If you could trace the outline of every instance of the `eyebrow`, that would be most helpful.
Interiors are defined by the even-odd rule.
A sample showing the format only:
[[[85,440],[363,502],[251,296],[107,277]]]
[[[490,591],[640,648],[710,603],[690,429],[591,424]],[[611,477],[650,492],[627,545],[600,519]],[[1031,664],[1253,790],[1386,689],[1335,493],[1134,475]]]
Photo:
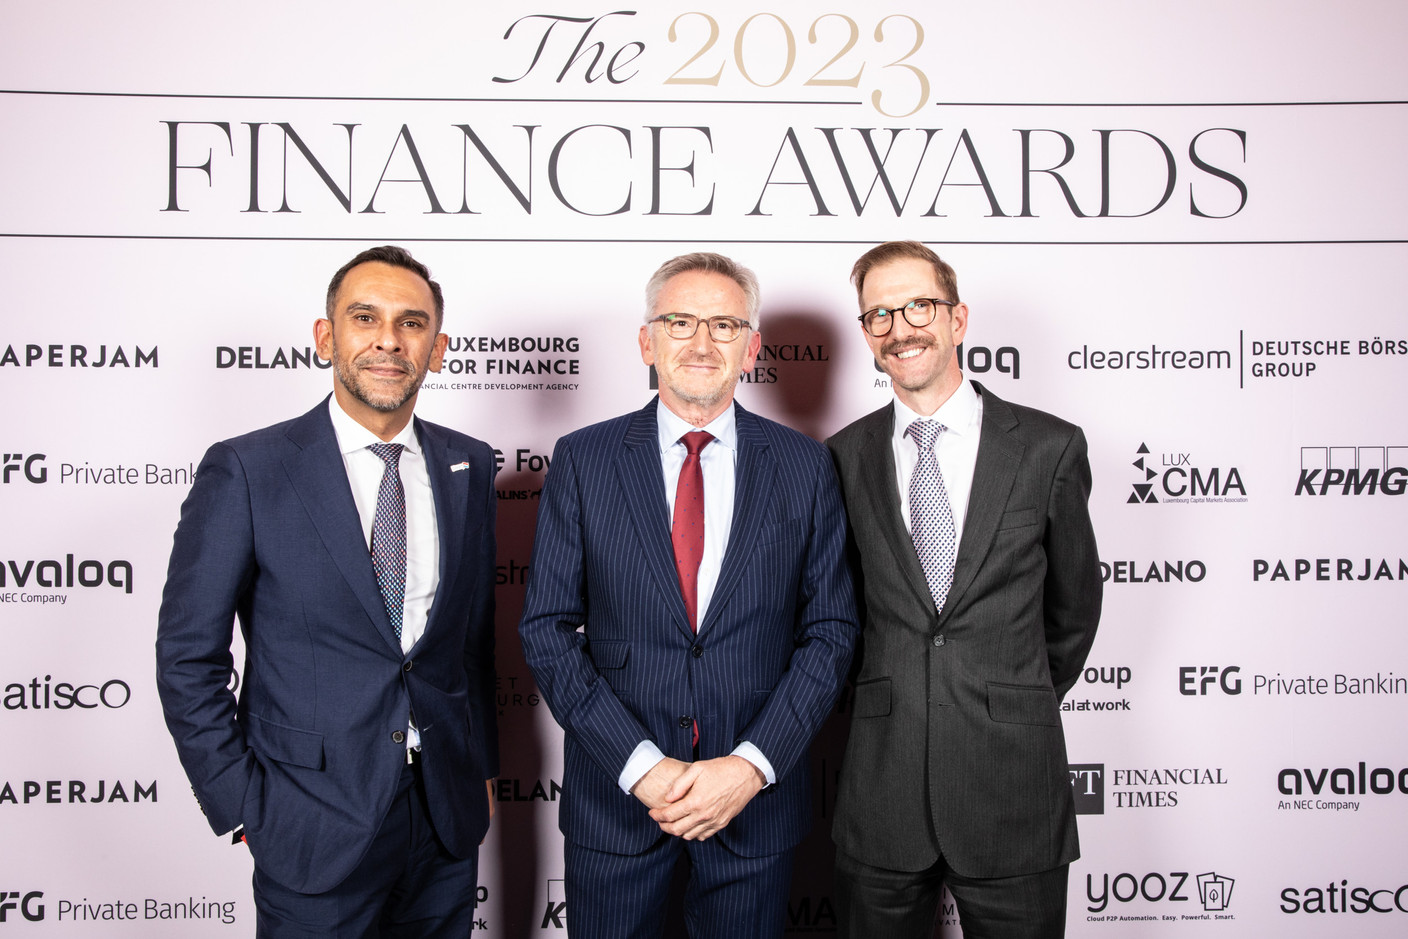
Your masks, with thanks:
[[[346,307],[344,312],[349,314],[366,311],[367,312],[380,313],[382,308],[374,304],[362,302],[353,302]],[[429,314],[424,311],[417,309],[407,309],[397,314],[400,316],[414,316],[429,320],[430,318]]]

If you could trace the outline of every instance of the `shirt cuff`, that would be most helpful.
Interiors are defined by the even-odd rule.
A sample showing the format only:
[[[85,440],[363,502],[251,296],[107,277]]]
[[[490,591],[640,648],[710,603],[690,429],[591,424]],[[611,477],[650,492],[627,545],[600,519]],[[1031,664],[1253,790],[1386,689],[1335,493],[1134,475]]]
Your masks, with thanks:
[[[645,740],[639,743],[629,758],[618,779],[618,785],[625,793],[630,794],[632,788],[659,762],[665,758],[663,753],[651,740]]]
[[[743,741],[732,750],[732,755],[743,758],[762,772],[766,780],[767,785],[776,785],[776,777],[775,772],[771,764],[759,749],[749,741]]]

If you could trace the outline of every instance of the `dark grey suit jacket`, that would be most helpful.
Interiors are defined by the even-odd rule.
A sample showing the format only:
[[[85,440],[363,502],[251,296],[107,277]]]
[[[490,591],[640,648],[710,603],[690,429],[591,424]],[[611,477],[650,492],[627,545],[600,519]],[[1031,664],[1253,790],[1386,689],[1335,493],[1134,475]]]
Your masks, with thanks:
[[[886,406],[843,429],[828,441],[841,479],[850,525],[863,631],[858,650],[852,727],[840,781],[833,837],[842,850],[865,863],[894,870],[921,871],[942,857],[960,876],[1003,877],[1046,871],[1080,856],[1059,703],[1078,678],[1095,635],[1102,593],[1096,546],[1087,508],[1091,477],[1081,429],[1037,410],[1006,403],[974,382],[984,404],[975,474],[951,590],[943,610],[936,612],[910,536],[902,521],[892,448],[893,406]]]

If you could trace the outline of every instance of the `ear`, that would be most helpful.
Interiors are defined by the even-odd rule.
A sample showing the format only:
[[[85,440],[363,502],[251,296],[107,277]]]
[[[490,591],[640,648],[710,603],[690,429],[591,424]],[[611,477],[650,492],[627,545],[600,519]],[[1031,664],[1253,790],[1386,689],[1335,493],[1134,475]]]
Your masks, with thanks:
[[[756,358],[759,353],[761,345],[761,336],[759,331],[755,329],[750,329],[749,334],[748,347],[741,368],[741,372],[748,372],[753,370]]]
[[[439,333],[436,337],[433,347],[428,366],[428,371],[437,373],[441,371],[443,364],[444,355],[447,348],[448,338],[447,334]]]
[[[655,365],[655,356],[651,341],[651,328],[650,324],[645,324],[640,327],[638,339],[642,360],[646,365]]]
[[[317,355],[325,361],[331,361],[333,354],[332,322],[326,318],[317,318],[314,323],[314,336]]]
[[[950,327],[953,345],[957,346],[962,343],[968,326],[969,310],[965,303],[960,303],[950,309]]]

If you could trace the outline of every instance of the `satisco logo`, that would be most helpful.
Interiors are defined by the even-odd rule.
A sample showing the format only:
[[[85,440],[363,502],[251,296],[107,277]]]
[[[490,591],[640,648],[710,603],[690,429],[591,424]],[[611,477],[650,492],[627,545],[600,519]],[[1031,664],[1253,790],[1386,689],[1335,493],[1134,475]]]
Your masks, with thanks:
[[[1408,446],[1320,446],[1301,448],[1300,472],[1294,492],[1295,496],[1350,496],[1379,495],[1402,496],[1408,488]]]
[[[1154,455],[1145,443],[1140,443],[1132,463],[1137,475],[1126,503],[1246,502],[1247,493],[1238,468],[1196,465],[1190,452],[1167,452]]]

